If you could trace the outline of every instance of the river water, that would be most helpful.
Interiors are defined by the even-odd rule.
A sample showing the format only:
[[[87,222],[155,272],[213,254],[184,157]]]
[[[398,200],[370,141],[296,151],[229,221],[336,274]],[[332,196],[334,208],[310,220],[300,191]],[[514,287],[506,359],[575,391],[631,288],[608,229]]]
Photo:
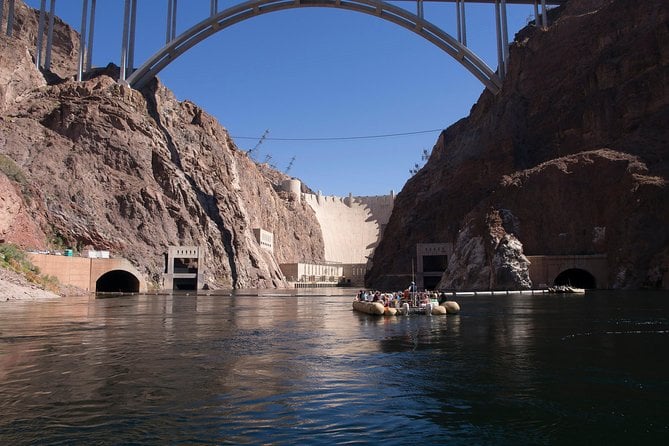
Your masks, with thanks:
[[[85,297],[43,302],[0,302],[0,445],[55,444],[419,444],[657,444],[669,440],[669,294],[645,292],[595,292],[582,296],[516,295],[459,298],[462,314],[445,316],[372,317],[351,311],[351,291],[331,290],[301,290],[297,292],[239,293],[235,295],[138,295],[100,299]]]

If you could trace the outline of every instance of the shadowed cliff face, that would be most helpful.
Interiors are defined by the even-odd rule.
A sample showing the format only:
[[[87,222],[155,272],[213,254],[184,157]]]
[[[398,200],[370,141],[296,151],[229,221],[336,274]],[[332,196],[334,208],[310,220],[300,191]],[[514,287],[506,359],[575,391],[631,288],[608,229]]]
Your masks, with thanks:
[[[6,239],[34,249],[40,238],[57,236],[68,246],[108,249],[131,260],[152,282],[159,283],[164,267],[164,255],[169,245],[199,245],[205,248],[205,280],[211,288],[285,286],[277,263],[323,259],[324,251],[320,229],[311,208],[276,192],[276,187],[252,160],[232,142],[226,130],[200,108],[189,102],[180,102],[157,81],[143,93],[118,84],[105,74],[82,83],[69,80],[56,85],[47,85],[27,55],[27,49],[20,39],[10,40],[3,36],[0,40],[3,58],[17,63],[0,66],[0,98],[5,107],[0,118],[0,153],[18,168],[24,185],[23,206],[16,208],[31,215],[39,228],[30,236],[12,237],[11,230],[21,216],[11,205],[0,208],[0,218],[4,215]],[[253,228],[261,228],[274,233],[274,257],[260,248],[253,234]],[[20,184],[2,181],[0,188],[20,190]],[[17,86],[13,73],[28,73]],[[272,173],[271,178],[282,177],[279,173]]]
[[[499,274],[498,268],[508,269],[507,262],[517,262],[522,255],[607,253],[610,272],[609,283],[616,287],[652,286],[669,266],[669,201],[667,191],[669,170],[669,48],[669,3],[659,0],[640,2],[629,0],[571,0],[546,32],[528,27],[519,33],[511,48],[510,71],[498,96],[484,92],[468,117],[443,131],[426,166],[409,181],[397,198],[384,238],[375,253],[373,269],[368,276],[369,285],[381,288],[407,286],[392,278],[410,272],[417,242],[457,242],[442,286],[464,289],[526,287],[522,267],[513,274]],[[507,236],[517,239],[523,247],[514,260],[495,261],[496,244]],[[481,242],[477,255],[463,245],[477,237],[490,243]],[[515,224],[497,225],[491,216],[501,213]],[[466,271],[487,269],[484,277],[467,275]]]

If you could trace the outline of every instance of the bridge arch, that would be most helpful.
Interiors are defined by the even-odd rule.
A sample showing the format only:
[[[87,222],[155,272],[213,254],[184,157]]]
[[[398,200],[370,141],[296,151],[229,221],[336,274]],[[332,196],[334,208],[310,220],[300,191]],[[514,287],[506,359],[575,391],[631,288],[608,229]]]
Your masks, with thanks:
[[[377,0],[251,0],[231,7],[207,18],[182,33],[167,44],[130,75],[126,80],[133,88],[141,89],[163,69],[193,46],[216,33],[245,20],[268,13],[284,10],[309,7],[327,7],[353,11],[375,16],[400,26],[419,35],[447,53],[462,65],[484,84],[486,88],[495,94],[501,89],[501,78],[475,54],[455,38],[430,22],[402,8]]]
[[[140,280],[132,273],[129,271],[118,269],[108,271],[100,276],[95,283],[95,292],[112,292],[135,293],[140,291]]]
[[[577,268],[571,268],[563,271],[558,274],[554,281],[554,285],[570,285],[578,288],[591,289],[597,288],[596,278],[588,270]]]

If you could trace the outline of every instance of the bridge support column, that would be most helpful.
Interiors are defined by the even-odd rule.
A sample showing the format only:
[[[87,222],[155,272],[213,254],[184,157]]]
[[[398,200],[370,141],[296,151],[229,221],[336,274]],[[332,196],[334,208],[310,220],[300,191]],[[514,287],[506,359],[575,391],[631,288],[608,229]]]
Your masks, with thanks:
[[[165,42],[167,45],[171,39],[171,28],[172,18],[171,20],[172,12],[172,1],[174,0],[167,0],[167,12],[166,33],[166,38]]]
[[[80,48],[77,81],[83,81],[83,74],[91,69],[92,65],[93,46],[96,5],[96,0],[91,0],[90,17],[89,15],[88,0],[83,0],[81,28],[80,31]],[[48,52],[48,56],[50,59],[51,44],[51,39],[53,31],[53,12],[55,0],[52,0],[52,11],[50,19]],[[88,25],[88,37],[86,35]]]
[[[6,35],[10,37],[12,36],[13,30],[14,17],[15,7],[15,0],[9,0],[8,5],[7,26],[6,31]]]
[[[80,33],[80,43],[79,54],[78,69],[77,80],[82,82],[83,78],[86,49],[86,31],[88,16],[88,0],[83,0],[82,15]]]
[[[462,0],[455,0],[456,17],[457,39],[460,44],[462,41],[461,21],[460,12],[460,1]]]
[[[128,65],[126,69],[126,79],[134,70],[134,60],[135,44],[136,26],[136,22],[137,0],[131,0],[131,7],[130,24],[128,50]]]
[[[543,30],[547,29],[548,25],[547,12],[546,0],[541,0],[541,15],[539,9],[539,0],[535,0],[534,5],[535,27],[540,28]]]
[[[177,0],[168,0],[167,22],[166,35],[166,44],[167,44],[176,37],[177,10]],[[211,6],[213,10],[213,2]]]
[[[506,0],[501,0],[501,22],[502,42],[503,46],[504,68],[504,73],[508,72],[509,44],[507,25],[507,15]]]
[[[136,14],[137,0],[126,0],[124,10],[121,63],[119,78],[119,83],[125,83],[126,78],[133,72],[134,57],[135,36],[136,20]]]
[[[55,9],[55,0],[50,0],[49,17],[47,32],[46,48],[43,52],[44,35],[46,24],[46,0],[41,0],[38,25],[35,62],[38,69],[42,68],[42,57],[44,53],[44,69],[49,70],[50,69],[53,32]],[[94,3],[97,0],[93,0]]]
[[[96,10],[96,0],[91,0],[91,8],[89,26],[88,44],[87,51],[85,68],[87,72],[91,70],[92,66],[93,47],[94,37],[95,16]]]
[[[122,37],[122,48],[120,68],[119,79],[119,83],[124,83],[126,78],[127,58],[128,36],[129,19],[130,7],[130,0],[125,0]]]
[[[498,66],[498,73],[500,78],[504,79],[505,75],[505,71],[504,50],[503,48],[504,44],[502,38],[502,32],[500,4],[500,0],[495,0],[495,16],[496,34],[497,44]]]
[[[171,36],[171,40],[173,40],[176,38],[177,20],[177,6],[178,0],[173,0],[173,4],[172,19],[171,31],[172,35]]]
[[[53,39],[54,20],[55,14],[55,8],[56,0],[51,0],[50,7],[49,16],[49,20],[47,34],[46,52],[44,66],[44,70],[50,70],[51,58]]]
[[[38,24],[37,41],[35,57],[35,65],[39,70],[41,66],[42,53],[43,41],[44,35],[46,7],[46,0],[40,0],[40,6]],[[1,10],[2,6],[0,4],[0,15],[2,14]]]
[[[218,12],[218,0],[210,0],[210,15],[213,16]]]
[[[457,32],[457,37],[459,42],[465,46],[467,45],[466,28],[465,0],[456,0],[456,10]]]

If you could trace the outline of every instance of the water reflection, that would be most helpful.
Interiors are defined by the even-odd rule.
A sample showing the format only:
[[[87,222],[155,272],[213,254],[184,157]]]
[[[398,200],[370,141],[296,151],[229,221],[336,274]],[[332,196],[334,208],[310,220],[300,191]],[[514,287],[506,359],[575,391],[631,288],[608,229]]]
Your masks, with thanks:
[[[666,350],[669,344],[669,299],[664,295],[602,293],[574,299],[521,295],[461,298],[462,314],[445,316],[375,317],[352,312],[349,294],[244,290],[240,293],[220,293],[128,296],[105,299],[84,298],[45,302],[14,302],[2,305],[0,320],[0,439],[5,444],[80,442],[103,444],[137,443],[298,443],[377,442],[380,437],[402,443],[450,442],[539,443],[582,440],[579,435],[605,442],[629,438],[654,440],[668,433],[666,400],[669,395]]]

